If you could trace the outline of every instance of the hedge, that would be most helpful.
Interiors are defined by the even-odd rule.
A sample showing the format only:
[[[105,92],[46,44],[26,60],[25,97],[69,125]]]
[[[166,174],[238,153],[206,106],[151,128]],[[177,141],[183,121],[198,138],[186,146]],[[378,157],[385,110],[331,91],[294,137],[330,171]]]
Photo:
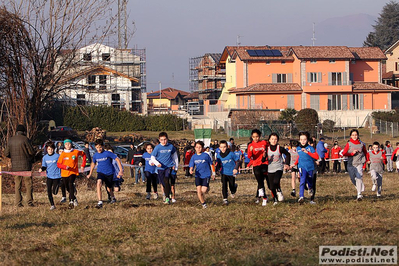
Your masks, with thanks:
[[[112,107],[100,106],[77,106],[73,107],[70,107],[65,110],[64,119],[64,125],[68,126],[77,130],[89,130],[95,127],[99,127],[108,131],[120,132],[127,131],[141,131],[145,130],[150,131],[178,131],[183,129],[183,120],[175,115],[168,114],[164,115],[158,115],[142,116],[125,111],[118,110]]]

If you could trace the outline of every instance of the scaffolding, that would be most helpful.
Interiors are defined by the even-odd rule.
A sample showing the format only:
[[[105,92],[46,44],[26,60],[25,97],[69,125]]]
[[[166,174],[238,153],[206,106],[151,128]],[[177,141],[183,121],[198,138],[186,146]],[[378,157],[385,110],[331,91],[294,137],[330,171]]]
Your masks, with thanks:
[[[199,93],[199,99],[202,100],[206,99],[209,100],[217,100],[221,93],[223,85],[225,81],[225,72],[218,66],[221,55],[220,53],[208,53],[203,56],[190,58],[189,63],[189,69],[190,73],[189,77],[190,91]]]

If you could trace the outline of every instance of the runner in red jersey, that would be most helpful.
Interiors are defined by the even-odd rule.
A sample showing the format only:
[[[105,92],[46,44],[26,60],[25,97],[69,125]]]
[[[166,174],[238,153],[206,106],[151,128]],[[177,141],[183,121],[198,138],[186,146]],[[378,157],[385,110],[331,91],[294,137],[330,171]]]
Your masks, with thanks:
[[[253,166],[253,171],[256,179],[258,183],[257,198],[258,196],[256,203],[259,203],[260,198],[263,198],[262,206],[266,206],[267,202],[267,197],[265,189],[264,181],[265,177],[268,183],[267,174],[267,162],[262,162],[262,158],[269,143],[265,140],[260,140],[261,136],[261,132],[257,129],[253,129],[251,133],[252,142],[248,146],[248,157],[250,158],[250,162]]]

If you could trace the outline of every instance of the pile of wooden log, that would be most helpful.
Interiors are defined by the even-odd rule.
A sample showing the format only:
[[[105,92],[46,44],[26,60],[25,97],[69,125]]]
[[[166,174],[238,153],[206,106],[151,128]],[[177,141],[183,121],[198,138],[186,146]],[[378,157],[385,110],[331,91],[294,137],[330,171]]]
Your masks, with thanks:
[[[137,133],[130,133],[132,134],[125,135],[118,138],[114,139],[115,142],[134,143],[137,144],[146,140],[141,134]]]
[[[95,140],[100,139],[105,140],[106,136],[106,130],[104,130],[100,129],[102,128],[96,127],[89,131],[86,131],[86,133],[85,137],[86,141],[91,142],[95,142]]]

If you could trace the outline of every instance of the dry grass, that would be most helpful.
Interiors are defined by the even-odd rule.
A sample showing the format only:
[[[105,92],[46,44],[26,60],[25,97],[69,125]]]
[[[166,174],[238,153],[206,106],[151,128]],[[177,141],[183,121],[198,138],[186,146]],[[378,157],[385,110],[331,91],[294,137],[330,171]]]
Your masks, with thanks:
[[[211,192],[207,195],[208,209],[202,209],[195,194],[195,187],[192,179],[179,178],[177,186],[177,203],[169,206],[164,205],[161,200],[145,200],[145,185],[133,185],[131,179],[127,177],[122,191],[117,194],[118,202],[113,205],[106,204],[102,210],[95,209],[96,199],[95,192],[86,186],[80,185],[78,189],[79,206],[71,211],[64,205],[57,205],[56,211],[50,211],[45,192],[34,194],[36,207],[13,208],[13,195],[3,195],[3,208],[0,218],[0,259],[3,265],[28,264],[41,265],[45,264],[104,265],[114,264],[119,265],[192,265],[318,265],[318,245],[397,245],[399,222],[397,218],[397,208],[399,201],[396,195],[399,187],[397,174],[385,174],[383,196],[378,201],[371,190],[371,179],[366,173],[365,178],[366,190],[364,202],[355,202],[355,189],[346,175],[320,177],[318,180],[317,205],[297,204],[295,199],[289,196],[290,186],[290,178],[283,178],[282,185],[287,200],[276,206],[269,204],[265,207],[254,204],[254,195],[257,183],[251,175],[243,175],[238,178],[238,197],[232,200],[229,206],[222,206],[220,179],[211,182]]]

